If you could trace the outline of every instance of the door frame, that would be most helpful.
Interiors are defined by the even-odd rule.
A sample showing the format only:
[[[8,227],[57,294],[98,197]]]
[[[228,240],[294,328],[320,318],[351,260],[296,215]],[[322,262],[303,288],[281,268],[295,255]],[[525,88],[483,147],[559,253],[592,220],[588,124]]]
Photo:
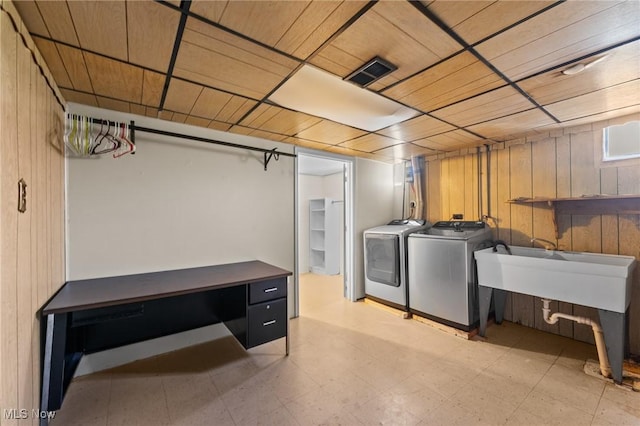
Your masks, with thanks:
[[[345,289],[345,298],[351,301],[356,301],[355,286],[354,244],[355,240],[354,228],[355,208],[355,196],[354,192],[355,186],[355,169],[356,165],[355,158],[328,152],[297,147],[295,148],[296,158],[294,164],[294,274],[294,310],[293,317],[299,317],[299,277],[300,273],[299,256],[300,245],[299,240],[300,234],[298,217],[300,211],[299,188],[299,156],[309,156],[341,162],[344,164],[343,172],[344,180],[344,250],[344,269],[343,273]]]

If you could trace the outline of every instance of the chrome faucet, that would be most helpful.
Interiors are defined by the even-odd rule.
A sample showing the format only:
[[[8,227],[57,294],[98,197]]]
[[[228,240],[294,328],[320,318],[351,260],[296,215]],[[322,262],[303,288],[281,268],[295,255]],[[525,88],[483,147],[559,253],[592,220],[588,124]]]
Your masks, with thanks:
[[[548,240],[540,238],[533,238],[530,240],[532,244],[533,243],[538,242],[543,244],[541,244],[545,249],[546,250],[557,250],[557,245],[554,243]]]

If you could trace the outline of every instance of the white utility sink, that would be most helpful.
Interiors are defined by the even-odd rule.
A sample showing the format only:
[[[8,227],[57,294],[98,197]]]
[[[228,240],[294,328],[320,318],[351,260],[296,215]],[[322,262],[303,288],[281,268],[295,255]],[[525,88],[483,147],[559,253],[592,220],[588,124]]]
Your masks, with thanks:
[[[507,254],[498,247],[499,251],[495,253],[492,248],[475,251],[477,263],[479,285],[499,289],[560,301],[582,305],[624,314],[630,302],[632,275],[636,261],[634,257],[580,252],[553,251],[537,248],[510,246],[512,255]]]

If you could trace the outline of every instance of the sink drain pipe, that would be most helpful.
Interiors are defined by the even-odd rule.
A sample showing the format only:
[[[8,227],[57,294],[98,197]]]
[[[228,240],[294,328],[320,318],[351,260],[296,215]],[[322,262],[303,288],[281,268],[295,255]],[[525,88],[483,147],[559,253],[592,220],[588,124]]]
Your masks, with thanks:
[[[593,331],[599,360],[601,374],[607,378],[611,378],[611,369],[606,350],[603,331],[598,323],[588,318],[575,316],[561,313],[555,313],[550,315],[550,307],[549,307],[551,300],[545,299],[541,299],[543,303],[543,318],[546,323],[551,324],[557,323],[560,318],[562,318],[574,321],[580,324],[590,325]]]

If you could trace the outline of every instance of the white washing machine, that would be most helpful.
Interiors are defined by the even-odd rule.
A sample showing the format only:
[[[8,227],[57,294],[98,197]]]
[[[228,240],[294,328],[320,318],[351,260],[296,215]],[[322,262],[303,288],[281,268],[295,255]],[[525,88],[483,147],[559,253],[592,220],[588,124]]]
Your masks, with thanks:
[[[393,221],[386,225],[364,230],[365,294],[367,298],[408,312],[407,257],[407,238],[410,233],[422,230],[428,229],[431,225],[423,220],[405,219]]]
[[[478,322],[478,302],[476,276],[473,251],[491,246],[492,232],[483,222],[463,221],[441,221],[435,223],[430,229],[411,234],[408,239],[408,267],[410,304],[410,312],[460,329],[468,331],[476,327]]]

